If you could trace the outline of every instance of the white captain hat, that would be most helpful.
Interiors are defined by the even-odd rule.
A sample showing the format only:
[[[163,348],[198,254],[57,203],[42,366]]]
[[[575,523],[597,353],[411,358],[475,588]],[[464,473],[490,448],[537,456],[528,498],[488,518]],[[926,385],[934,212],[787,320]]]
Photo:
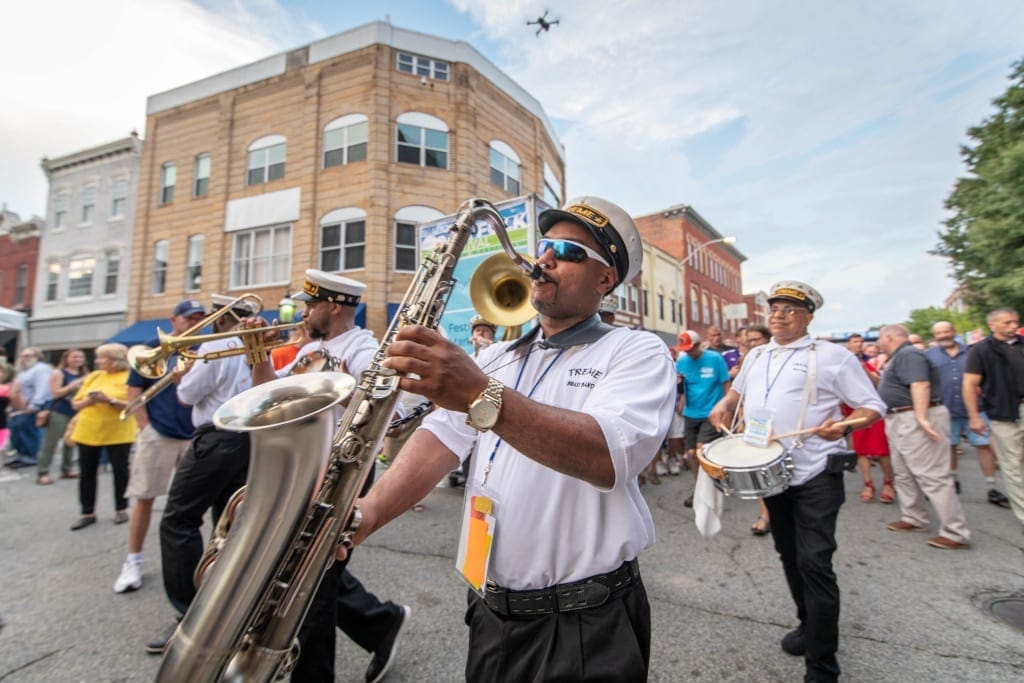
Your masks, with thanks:
[[[820,293],[808,284],[793,280],[779,281],[772,285],[768,298],[768,303],[778,300],[790,301],[803,305],[812,313],[823,305],[823,299]]]
[[[315,269],[306,269],[305,280],[302,291],[293,295],[292,298],[299,301],[321,300],[344,305],[357,306],[367,286],[362,282],[324,271]]]
[[[219,294],[211,294],[212,309],[215,311],[230,306],[233,313],[241,317],[247,317],[259,314],[259,308],[254,301],[246,300],[239,301],[235,304],[236,297]]]

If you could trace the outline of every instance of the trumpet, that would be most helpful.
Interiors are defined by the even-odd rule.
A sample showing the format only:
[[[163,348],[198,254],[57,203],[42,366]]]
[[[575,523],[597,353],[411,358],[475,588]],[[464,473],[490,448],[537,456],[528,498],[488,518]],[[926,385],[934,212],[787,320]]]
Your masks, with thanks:
[[[257,304],[253,315],[262,310],[262,300],[256,294],[248,293],[237,298],[227,305],[216,310],[180,335],[170,335],[158,329],[158,343],[157,347],[133,346],[128,353],[128,362],[137,373],[151,380],[167,377],[168,359],[176,353],[182,358],[193,362],[199,360],[206,362],[226,357],[245,354],[250,365],[265,361],[270,350],[289,344],[287,340],[269,343],[264,340],[267,332],[281,333],[303,326],[305,322],[301,322],[272,326],[236,329],[230,331],[202,335],[197,332],[228,314],[240,320],[232,309],[247,301]],[[242,340],[242,346],[200,354],[195,353],[190,349],[205,342],[238,337]]]

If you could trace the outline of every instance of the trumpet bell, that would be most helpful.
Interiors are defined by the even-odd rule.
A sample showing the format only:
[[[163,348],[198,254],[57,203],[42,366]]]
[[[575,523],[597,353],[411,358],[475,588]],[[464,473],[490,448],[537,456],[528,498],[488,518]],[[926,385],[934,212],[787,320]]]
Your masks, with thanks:
[[[530,302],[530,279],[505,253],[499,252],[485,259],[475,270],[470,282],[470,296],[474,309],[489,322],[506,327],[520,326],[538,314]]]
[[[127,360],[132,369],[142,376],[148,379],[158,379],[164,376],[168,370],[167,356],[159,347],[151,348],[144,345],[134,345],[127,351]]]

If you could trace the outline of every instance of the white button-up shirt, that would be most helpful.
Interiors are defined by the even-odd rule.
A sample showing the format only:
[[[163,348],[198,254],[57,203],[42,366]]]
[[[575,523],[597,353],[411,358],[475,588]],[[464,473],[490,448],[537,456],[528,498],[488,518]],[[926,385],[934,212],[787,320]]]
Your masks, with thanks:
[[[211,423],[214,412],[230,398],[252,387],[251,373],[244,354],[207,361],[196,361],[177,386],[177,396],[181,403],[192,406],[192,422],[197,427]],[[214,351],[241,347],[242,343],[238,337],[203,342],[199,347],[196,354],[201,355]]]
[[[481,352],[476,361],[486,373],[540,403],[591,415],[604,434],[615,472],[615,482],[610,490],[602,490],[582,480],[555,471],[521,454],[503,440],[498,444],[484,493],[493,492],[496,526],[488,578],[507,588],[521,590],[548,587],[611,571],[652,545],[655,539],[653,522],[636,478],[652,460],[669,429],[676,394],[674,369],[665,344],[652,334],[619,327],[594,342],[564,349],[538,347],[537,342],[512,351],[509,343],[497,343]],[[426,417],[423,425],[461,459],[474,454],[467,492],[479,483],[499,438],[493,431],[480,433],[466,423],[466,413],[439,409]],[[549,435],[552,445],[557,448],[562,436],[556,432]]]
[[[884,416],[886,408],[858,359],[845,348],[830,342],[816,343],[816,401],[808,404],[802,426],[798,426],[808,373],[810,349],[815,343],[808,335],[784,346],[778,345],[774,340],[751,351],[730,390],[740,394],[745,412],[765,407],[773,411],[773,434],[782,434],[819,425],[828,419],[841,419],[839,404],[844,403],[852,408],[868,408]],[[782,444],[790,450],[795,468],[791,486],[802,484],[824,471],[829,453],[843,450],[845,444],[842,440],[828,441],[816,436],[803,436],[801,447],[793,448],[795,439],[785,439]]]

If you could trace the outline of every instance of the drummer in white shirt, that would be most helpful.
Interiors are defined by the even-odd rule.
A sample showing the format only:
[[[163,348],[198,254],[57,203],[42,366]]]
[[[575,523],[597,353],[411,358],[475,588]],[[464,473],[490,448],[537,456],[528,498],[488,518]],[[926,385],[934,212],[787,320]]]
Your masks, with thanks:
[[[845,450],[843,439],[854,427],[835,426],[841,402],[855,409],[847,420],[861,420],[855,428],[864,428],[885,414],[885,407],[857,359],[847,349],[829,342],[815,342],[806,332],[823,299],[815,289],[801,282],[786,281],[773,284],[768,300],[770,306],[768,326],[772,334],[771,343],[751,350],[729,391],[710,413],[709,420],[718,427],[728,427],[740,404],[749,429],[752,420],[762,420],[761,427],[777,435],[814,427],[813,432],[800,438],[784,438],[782,445],[790,451],[795,470],[786,490],[764,499],[770,513],[772,534],[797,611],[799,626],[781,639],[782,650],[795,656],[804,656],[807,681],[836,681],[840,672],[837,657],[840,595],[831,559],[836,548],[835,529],[838,512],[844,500],[842,459],[830,457]]]

